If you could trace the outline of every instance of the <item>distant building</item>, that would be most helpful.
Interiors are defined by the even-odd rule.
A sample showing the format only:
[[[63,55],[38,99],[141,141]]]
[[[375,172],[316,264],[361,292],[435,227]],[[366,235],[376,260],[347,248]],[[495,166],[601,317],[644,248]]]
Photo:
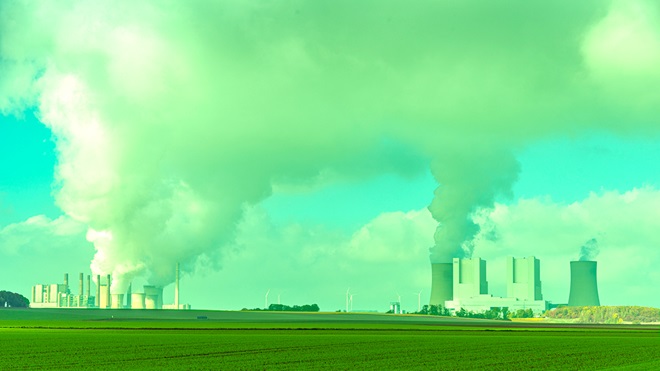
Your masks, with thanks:
[[[464,308],[466,311],[481,312],[497,307],[501,308],[506,307],[510,311],[532,309],[535,314],[540,314],[548,308],[548,303],[542,299],[540,276],[540,263],[538,259],[531,257],[517,259],[512,257],[507,260],[507,297],[496,297],[488,294],[488,283],[486,277],[486,261],[479,258],[465,259],[453,258],[453,300],[445,301],[445,307],[453,311],[459,311]]]
[[[79,286],[79,291],[77,295],[71,292],[68,279],[68,274],[64,273],[64,283],[46,284],[38,284],[32,287],[30,308],[76,308],[129,309],[173,309],[190,310],[192,305],[179,303],[179,266],[177,263],[175,281],[175,304],[163,304],[163,287],[148,285],[144,285],[144,293],[133,293],[131,284],[126,293],[111,293],[112,283],[112,277],[108,274],[102,283],[101,275],[96,275],[96,296],[90,296],[91,288],[91,277],[87,275],[87,288],[84,292],[83,273],[80,273]]]

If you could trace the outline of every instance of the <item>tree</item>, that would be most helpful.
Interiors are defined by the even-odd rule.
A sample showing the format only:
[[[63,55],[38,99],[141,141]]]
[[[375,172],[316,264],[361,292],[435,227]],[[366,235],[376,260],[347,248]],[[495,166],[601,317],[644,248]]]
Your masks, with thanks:
[[[4,291],[0,291],[0,308],[9,307],[22,308],[28,308],[30,303],[28,299],[20,294],[2,290]]]

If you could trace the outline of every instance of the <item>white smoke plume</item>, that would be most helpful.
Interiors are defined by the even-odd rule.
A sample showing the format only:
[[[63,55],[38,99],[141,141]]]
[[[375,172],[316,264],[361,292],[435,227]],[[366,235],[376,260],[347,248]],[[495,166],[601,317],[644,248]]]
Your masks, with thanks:
[[[429,210],[440,224],[430,256],[434,262],[471,253],[471,241],[478,229],[470,219],[472,212],[491,207],[496,198],[508,195],[518,172],[514,151],[540,138],[605,130],[621,133],[645,134],[658,132],[658,86],[660,75],[654,67],[660,51],[657,3],[644,1],[583,1],[578,3],[507,1],[487,5],[480,1],[300,1],[274,2],[254,0],[235,2],[60,1],[18,2],[0,2],[0,110],[11,113],[36,105],[40,120],[53,131],[58,146],[56,203],[67,215],[89,226],[88,237],[97,250],[92,266],[95,274],[113,273],[113,291],[123,290],[133,275],[148,275],[152,283],[162,285],[172,281],[175,261],[189,271],[199,257],[214,255],[219,247],[230,240],[245,205],[258,203],[272,193],[273,184],[311,182],[326,170],[353,179],[389,172],[407,174],[431,158],[433,173],[440,184]]]
[[[595,238],[590,238],[580,249],[579,261],[593,261],[598,255],[600,251],[599,246],[598,240]]]

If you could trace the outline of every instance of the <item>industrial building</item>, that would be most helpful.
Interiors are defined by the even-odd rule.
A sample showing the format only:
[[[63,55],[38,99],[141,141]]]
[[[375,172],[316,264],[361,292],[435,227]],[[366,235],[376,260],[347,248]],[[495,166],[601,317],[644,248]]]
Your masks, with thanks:
[[[571,279],[568,306],[600,306],[597,282],[597,261],[570,261],[571,273]]]
[[[68,274],[64,273],[64,282],[52,284],[38,284],[32,287],[32,298],[30,308],[90,308],[113,309],[191,309],[190,304],[179,304],[179,267],[177,263],[176,270],[174,304],[163,304],[163,287],[148,285],[143,286],[143,293],[133,293],[131,284],[125,293],[111,293],[112,277],[108,274],[103,281],[101,276],[97,275],[95,283],[95,296],[91,296],[91,276],[87,274],[87,284],[85,292],[83,283],[84,275],[80,273],[78,294],[74,294],[69,285]]]
[[[479,258],[464,259],[455,257],[452,263],[432,264],[432,276],[431,305],[441,305],[453,311],[464,309],[468,311],[479,312],[485,311],[495,307],[507,307],[509,311],[515,311],[519,309],[532,309],[535,313],[540,314],[548,308],[548,303],[542,298],[540,275],[540,262],[532,256],[525,258],[517,258],[509,257],[507,261],[507,297],[496,297],[488,294],[488,287],[486,261]],[[451,275],[448,274],[451,268]]]

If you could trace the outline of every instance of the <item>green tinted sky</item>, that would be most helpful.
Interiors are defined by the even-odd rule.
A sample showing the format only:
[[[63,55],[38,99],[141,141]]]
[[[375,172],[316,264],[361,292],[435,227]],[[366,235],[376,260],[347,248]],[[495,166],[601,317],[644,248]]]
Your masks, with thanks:
[[[548,298],[560,303],[566,294],[568,261],[585,241],[600,235],[603,303],[659,305],[642,293],[660,278],[649,269],[660,260],[654,235],[658,176],[658,91],[653,88],[660,79],[660,30],[657,4],[646,1],[529,4],[518,0],[493,4],[448,1],[291,2],[285,4],[256,1],[228,3],[42,2],[32,6],[13,1],[0,4],[0,108],[5,114],[0,122],[0,243],[5,260],[17,267],[27,261],[36,269],[6,274],[1,280],[24,291],[33,283],[56,279],[62,270],[85,270],[79,263],[91,260],[94,273],[113,273],[119,291],[133,278],[160,284],[171,283],[173,262],[181,262],[189,280],[190,301],[206,307],[255,306],[268,287],[289,293],[294,299],[332,306],[348,285],[360,291],[365,308],[377,308],[395,293],[429,290],[429,247],[432,261],[445,261],[457,256],[481,255],[489,260],[493,289],[501,291],[501,257],[511,254],[539,256],[552,279],[543,278]],[[209,282],[222,282],[223,298],[203,296]]]

